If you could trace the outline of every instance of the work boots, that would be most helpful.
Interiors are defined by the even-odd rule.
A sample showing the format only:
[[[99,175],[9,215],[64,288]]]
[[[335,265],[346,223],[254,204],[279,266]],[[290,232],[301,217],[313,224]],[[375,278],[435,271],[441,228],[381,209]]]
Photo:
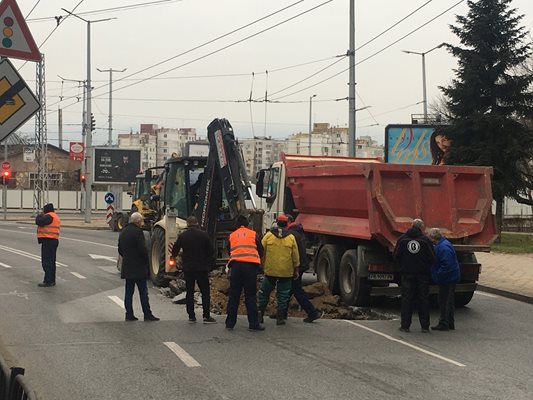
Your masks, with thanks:
[[[264,323],[264,320],[265,310],[259,310],[259,323],[262,324]]]
[[[283,312],[279,312],[279,310],[276,316],[276,325],[285,325],[285,317]]]

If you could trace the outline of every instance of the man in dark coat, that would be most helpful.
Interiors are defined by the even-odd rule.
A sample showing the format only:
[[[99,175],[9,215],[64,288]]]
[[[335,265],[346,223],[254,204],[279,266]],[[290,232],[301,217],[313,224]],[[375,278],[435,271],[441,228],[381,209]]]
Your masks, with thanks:
[[[210,296],[209,273],[214,263],[214,247],[208,234],[199,228],[198,222],[196,216],[191,216],[187,218],[187,229],[179,235],[172,249],[172,257],[176,258],[182,249],[182,267],[186,284],[186,307],[190,323],[196,322],[196,318],[194,308],[194,299],[195,283],[199,288],[202,296],[203,320],[204,324],[216,323],[216,320],[210,316]]]
[[[398,239],[394,253],[394,260],[399,263],[402,276],[402,297],[401,324],[400,331],[405,332],[409,332],[413,313],[415,305],[418,303],[418,313],[421,326],[423,332],[428,334],[430,325],[429,306],[429,285],[431,273],[431,267],[435,260],[435,255],[433,249],[433,245],[429,238],[423,234],[424,224],[421,219],[414,219],[410,229]]]
[[[152,314],[150,307],[148,294],[147,281],[149,277],[149,260],[142,229],[143,218],[140,213],[134,212],[130,217],[129,224],[125,226],[119,237],[118,244],[118,251],[123,260],[122,263],[121,278],[125,280],[125,295],[124,304],[126,312],[125,321],[134,321],[138,320],[134,314],[132,302],[136,284],[139,291],[140,300],[144,316],[144,321],[159,321],[159,319]]]
[[[432,330],[444,331],[455,330],[454,309],[455,311],[455,285],[460,279],[460,267],[455,250],[451,242],[444,237],[440,229],[434,228],[430,230],[429,236],[434,245],[434,249],[436,257],[436,261],[432,267],[432,278],[435,283],[439,285],[439,289],[438,298],[440,313],[439,321],[437,325],[432,327]]]

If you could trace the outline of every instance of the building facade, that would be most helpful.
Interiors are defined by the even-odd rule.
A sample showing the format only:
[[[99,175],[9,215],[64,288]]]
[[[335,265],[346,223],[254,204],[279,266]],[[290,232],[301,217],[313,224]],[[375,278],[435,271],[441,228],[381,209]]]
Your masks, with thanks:
[[[286,151],[286,140],[277,139],[273,139],[270,137],[255,137],[252,139],[241,139],[239,142],[242,152],[244,161],[248,175],[253,180],[259,170],[270,167],[272,163],[280,159],[280,154]]]
[[[140,133],[118,134],[118,146],[122,149],[133,149],[141,151],[141,171],[144,171],[148,168],[155,167],[157,165],[157,137],[155,133],[146,133],[142,132]]]

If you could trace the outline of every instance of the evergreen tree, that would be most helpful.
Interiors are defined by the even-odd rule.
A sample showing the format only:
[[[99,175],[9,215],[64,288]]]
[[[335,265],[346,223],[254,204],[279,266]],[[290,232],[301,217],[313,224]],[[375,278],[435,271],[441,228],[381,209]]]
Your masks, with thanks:
[[[492,166],[494,170],[493,185],[493,196],[497,204],[497,226],[501,228],[504,197],[511,196],[521,203],[533,205],[528,195],[533,187],[531,162],[533,154],[533,131],[526,122],[533,119],[533,74],[522,67],[531,56],[532,44],[528,39],[528,32],[520,24],[523,17],[510,7],[511,0],[480,0],[468,1],[469,11],[467,16],[457,16],[457,25],[451,27],[452,32],[458,36],[461,46],[446,45],[450,52],[458,58],[458,67],[455,71],[455,78],[449,86],[441,89],[446,97],[448,109],[452,115],[449,128],[444,131],[453,142],[447,162],[451,164]]]

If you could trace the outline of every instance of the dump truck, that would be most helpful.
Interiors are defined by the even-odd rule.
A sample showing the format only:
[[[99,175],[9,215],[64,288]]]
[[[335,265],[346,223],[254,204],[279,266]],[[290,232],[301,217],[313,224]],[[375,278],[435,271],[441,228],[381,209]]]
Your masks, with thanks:
[[[492,167],[385,164],[377,159],[363,159],[339,157],[320,157],[282,154],[281,161],[258,173],[256,188],[258,196],[266,199],[265,226],[270,224],[282,213],[293,215],[306,231],[307,253],[319,281],[324,283],[348,305],[368,306],[371,300],[401,294],[399,267],[393,262],[392,253],[399,236],[409,229],[415,217],[423,219],[427,227],[439,227],[454,246],[460,263],[461,280],[456,287],[456,306],[464,306],[470,301],[476,288],[481,269],[474,252],[488,252],[496,236],[494,217],[491,212],[492,200],[491,180]],[[437,286],[432,285],[429,293],[437,293]]]

